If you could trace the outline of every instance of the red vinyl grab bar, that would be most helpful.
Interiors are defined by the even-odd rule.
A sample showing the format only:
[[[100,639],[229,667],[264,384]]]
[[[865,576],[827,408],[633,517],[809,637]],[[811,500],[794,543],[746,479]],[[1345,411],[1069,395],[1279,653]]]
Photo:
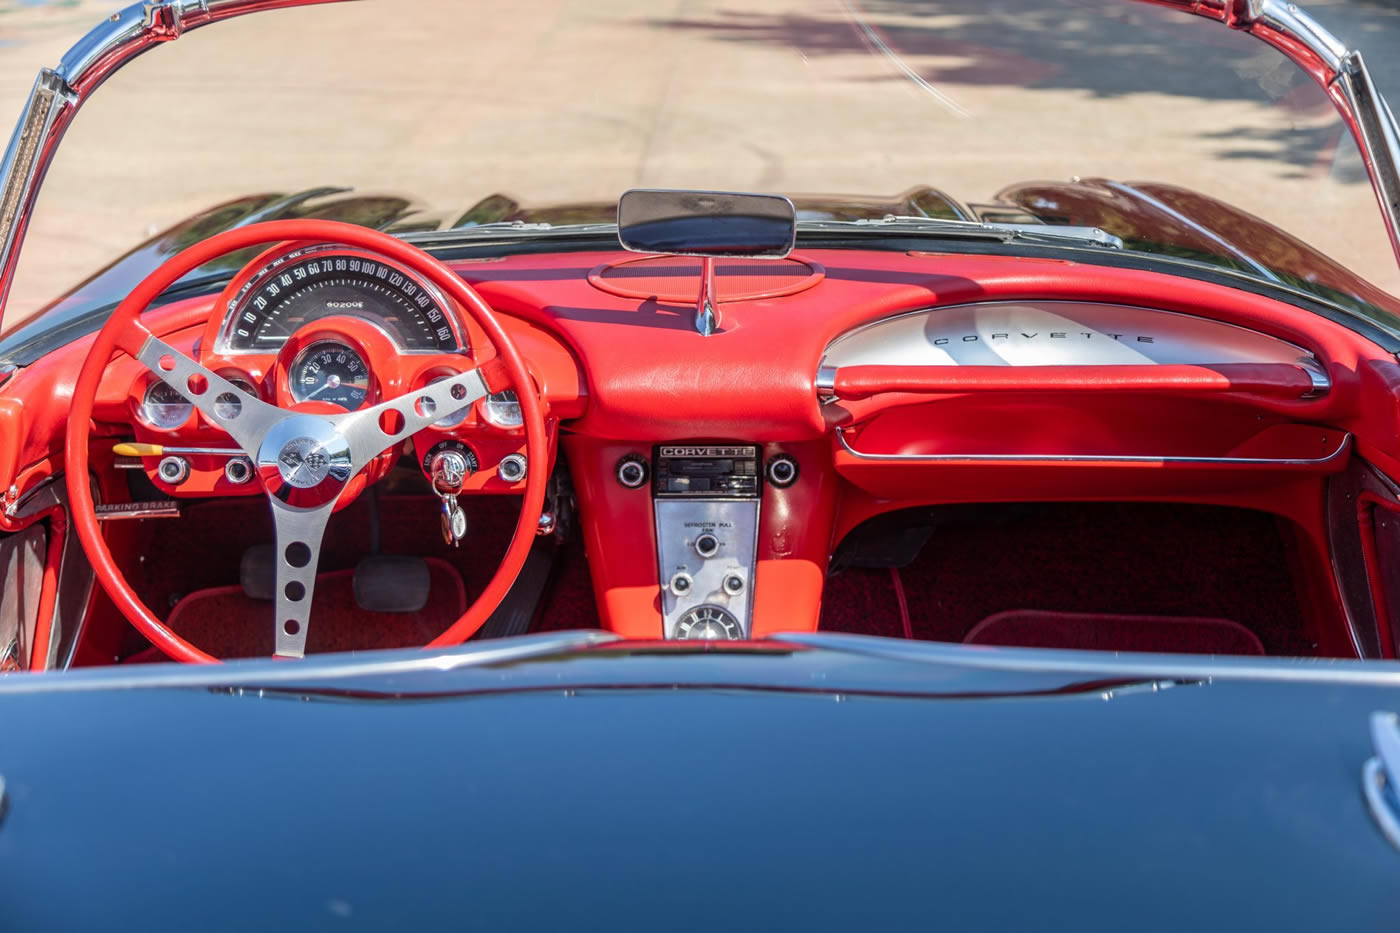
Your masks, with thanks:
[[[1059,366],[986,366],[976,365],[920,366],[868,365],[846,366],[827,371],[828,385],[819,377],[819,390],[840,400],[860,400],[884,393],[1082,392],[1101,391],[1127,391],[1143,393],[1245,393],[1253,395],[1295,399],[1323,394],[1329,386],[1324,370],[1299,363],[1231,363],[1210,365],[1166,364]]]

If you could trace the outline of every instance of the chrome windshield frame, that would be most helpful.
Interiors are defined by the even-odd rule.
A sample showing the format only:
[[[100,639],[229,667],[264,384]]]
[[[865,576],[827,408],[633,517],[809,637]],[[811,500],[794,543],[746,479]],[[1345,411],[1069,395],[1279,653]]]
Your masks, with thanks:
[[[107,17],[70,48],[54,68],[41,69],[0,163],[0,321],[2,325],[16,266],[38,193],[60,142],[79,109],[104,81],[128,62],[156,44],[173,40],[190,30],[236,16],[268,10],[347,0],[140,0]]]
[[[68,126],[89,97],[115,70],[156,44],[176,39],[189,30],[247,13],[348,0],[143,0],[114,13],[77,42],[53,69],[41,69],[0,164],[0,325],[3,318],[32,210],[54,154]],[[1250,34],[1280,51],[1317,81],[1345,121],[1361,153],[1385,223],[1395,257],[1400,265],[1400,131],[1386,102],[1376,88],[1360,52],[1350,49],[1296,5],[1280,0],[1142,0],[1197,15]]]
[[[1249,34],[1275,48],[1312,77],[1321,86],[1345,122],[1360,151],[1380,209],[1397,263],[1400,263],[1400,135],[1393,114],[1374,83],[1360,51],[1350,48],[1294,3],[1283,0],[1144,0],[1216,21]]]

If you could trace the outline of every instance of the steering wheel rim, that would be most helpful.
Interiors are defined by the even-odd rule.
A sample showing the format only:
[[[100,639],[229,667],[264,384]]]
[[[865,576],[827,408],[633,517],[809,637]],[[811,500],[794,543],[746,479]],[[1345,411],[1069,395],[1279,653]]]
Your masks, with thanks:
[[[326,241],[371,250],[397,262],[433,283],[467,312],[486,333],[521,405],[529,463],[520,514],[509,546],[495,574],[465,613],[424,648],[460,644],[476,632],[509,592],[527,558],[543,506],[548,478],[549,452],[542,405],[518,351],[486,302],[454,272],[420,249],[379,231],[335,221],[288,220],[258,223],[217,234],[174,255],[137,285],[112,313],[94,339],[76,381],[66,432],[65,469],[73,524],[99,582],[120,612],[153,644],[174,660],[192,663],[217,663],[221,661],[182,638],[157,618],[129,585],[101,534],[91,490],[88,441],[91,415],[103,373],[116,351],[138,359],[152,341],[163,346],[140,322],[140,314],[173,283],[203,264],[239,249],[295,240]],[[419,395],[428,390],[416,390],[346,417],[364,414]],[[488,391],[483,368],[480,363],[460,380],[473,374]],[[207,370],[177,352],[176,356],[207,376]],[[279,508],[270,489],[266,489],[276,517]],[[395,437],[395,445],[422,427]],[[308,591],[305,611],[309,618],[311,595]],[[316,561],[311,559],[311,574],[314,580]],[[329,500],[332,507],[343,487]],[[158,379],[166,377],[151,366]],[[297,413],[278,408],[290,417]]]

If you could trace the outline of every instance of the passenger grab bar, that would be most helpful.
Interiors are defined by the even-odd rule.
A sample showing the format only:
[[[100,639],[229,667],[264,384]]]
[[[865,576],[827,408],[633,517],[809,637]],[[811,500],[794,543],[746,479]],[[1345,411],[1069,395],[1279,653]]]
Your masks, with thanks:
[[[1042,463],[1115,464],[1152,464],[1202,466],[1273,467],[1308,469],[1324,467],[1341,462],[1351,447],[1352,435],[1338,432],[1334,443],[1319,456],[1176,455],[1172,454],[1056,453],[879,453],[860,450],[852,445],[846,428],[837,427],[834,433],[845,453],[860,461],[918,464],[963,463],[1035,464]]]
[[[966,365],[861,365],[826,368],[818,372],[817,387],[820,395],[843,400],[860,400],[884,393],[918,393],[922,394],[1010,392],[1071,393],[1100,391],[1179,394],[1239,393],[1289,399],[1312,398],[1326,393],[1331,384],[1324,368],[1310,357],[1291,363],[1231,363],[1208,365],[1175,364],[1038,366]]]

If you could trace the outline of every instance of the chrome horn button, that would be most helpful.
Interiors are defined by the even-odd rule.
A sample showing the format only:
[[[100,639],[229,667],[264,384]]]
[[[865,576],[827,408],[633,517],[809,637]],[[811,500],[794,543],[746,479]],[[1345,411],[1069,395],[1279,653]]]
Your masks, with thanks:
[[[318,485],[328,475],[330,468],[330,457],[319,442],[314,438],[303,436],[294,438],[283,446],[278,456],[278,467],[284,482],[300,488],[310,488]]]
[[[275,424],[260,444],[257,456],[257,472],[269,493],[290,506],[309,508],[324,504],[338,495],[352,475],[352,462],[349,444],[330,422],[310,415],[295,415]]]

